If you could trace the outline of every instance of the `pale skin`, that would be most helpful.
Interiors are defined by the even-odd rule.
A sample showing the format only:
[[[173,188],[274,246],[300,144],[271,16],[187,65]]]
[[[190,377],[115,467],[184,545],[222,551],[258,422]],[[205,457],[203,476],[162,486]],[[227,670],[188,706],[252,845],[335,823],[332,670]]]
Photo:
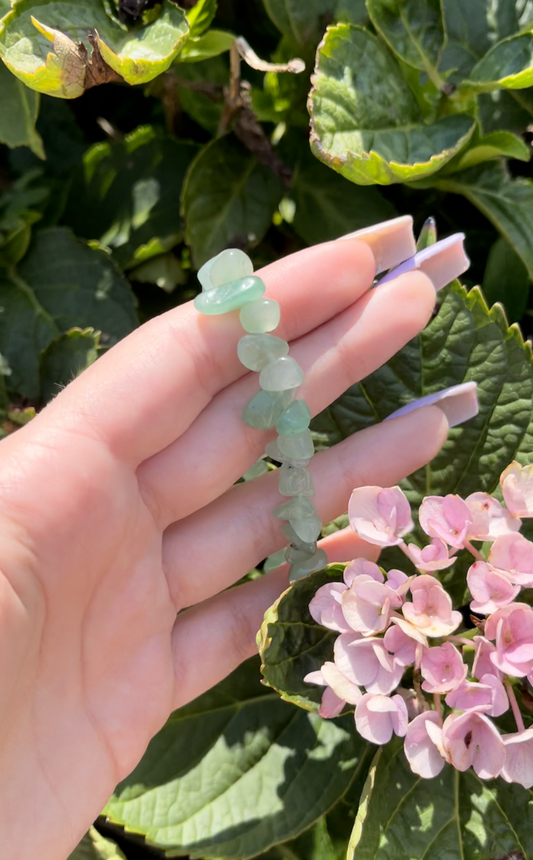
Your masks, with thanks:
[[[131,771],[171,711],[204,692],[255,652],[255,636],[265,610],[287,585],[287,566],[251,583],[225,590],[285,542],[271,511],[280,500],[274,474],[232,486],[263,452],[265,443],[276,434],[247,428],[239,418],[246,402],[258,389],[257,375],[246,372],[237,359],[236,344],[242,333],[236,312],[220,318],[200,317],[188,303],[146,324],[118,344],[66,388],[29,425],[0,442],[0,814],[3,853],[18,860],[64,860],[105,805],[115,785]],[[356,239],[323,244],[276,262],[259,273],[283,311],[278,334],[291,342],[291,353],[307,373],[302,395],[315,415],[348,387],[384,363],[428,323],[435,301],[434,287],[423,273],[411,273],[369,292],[375,265],[368,247]],[[430,460],[444,443],[448,429],[445,417],[436,407],[428,407],[358,433],[311,461],[318,513],[327,522],[345,511],[352,487],[368,484],[390,486]],[[331,561],[376,555],[376,550],[343,532],[322,542]]]

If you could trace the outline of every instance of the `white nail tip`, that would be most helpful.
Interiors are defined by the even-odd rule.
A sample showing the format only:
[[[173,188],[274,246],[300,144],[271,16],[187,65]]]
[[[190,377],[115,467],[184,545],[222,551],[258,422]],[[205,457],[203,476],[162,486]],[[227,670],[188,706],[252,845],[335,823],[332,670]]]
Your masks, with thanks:
[[[340,240],[356,238],[366,243],[372,251],[376,262],[376,274],[386,271],[416,254],[416,244],[413,232],[413,220],[411,215],[405,215],[364,228],[341,237]]]
[[[450,387],[418,399],[397,410],[386,418],[385,421],[410,413],[422,407],[434,405],[443,411],[448,421],[450,427],[455,427],[476,416],[480,410],[477,397],[477,384],[473,381]]]
[[[457,233],[437,242],[425,249],[416,253],[413,257],[391,271],[381,280],[380,284],[394,279],[400,275],[413,270],[421,271],[429,277],[433,283],[437,292],[467,270],[470,264],[464,249],[465,234]]]

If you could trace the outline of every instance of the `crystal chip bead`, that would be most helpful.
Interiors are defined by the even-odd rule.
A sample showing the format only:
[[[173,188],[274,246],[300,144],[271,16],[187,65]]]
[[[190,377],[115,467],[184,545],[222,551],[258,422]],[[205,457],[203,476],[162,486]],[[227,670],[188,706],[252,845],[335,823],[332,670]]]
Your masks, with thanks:
[[[292,391],[273,392],[260,390],[247,404],[242,414],[242,419],[246,425],[263,430],[274,427],[279,417],[290,401],[293,393]]]
[[[289,345],[285,340],[269,334],[249,334],[242,337],[238,342],[237,351],[239,359],[244,366],[253,371],[260,371],[269,364],[279,358],[286,356],[289,351]]]
[[[312,557],[292,562],[289,574],[289,581],[291,582],[304,577],[310,573],[322,569],[327,565],[328,561],[325,551],[321,549],[317,549],[316,553]]]
[[[279,435],[276,441],[280,452],[292,459],[310,459],[314,453],[314,445],[311,432],[308,428],[301,433],[290,435]]]
[[[286,549],[285,547],[280,550],[270,555],[265,561],[263,567],[263,572],[267,573],[275,569],[286,562]]]
[[[209,315],[221,315],[240,308],[245,304],[253,301],[264,294],[266,288],[262,280],[254,275],[233,281],[212,289],[202,292],[194,298],[195,308],[201,313]],[[290,386],[281,386],[285,388]]]
[[[239,249],[226,249],[218,254],[214,259],[209,272],[209,278],[213,288],[219,287],[229,282],[244,278],[253,274],[253,266],[252,262],[246,253]]]
[[[279,493],[284,496],[311,496],[315,494],[315,490],[311,475],[305,468],[291,463],[283,463],[279,471]]]
[[[280,358],[268,365],[261,371],[259,381],[262,389],[276,391],[295,388],[302,384],[304,377],[303,371],[296,361],[288,355],[287,357]]]
[[[287,501],[283,502],[274,509],[273,514],[274,517],[281,520],[289,520],[294,517],[301,518],[316,516],[316,510],[312,502],[307,498],[294,498]]]
[[[301,399],[294,399],[284,411],[277,422],[276,429],[280,435],[288,435],[299,434],[306,430],[309,426],[311,418],[310,410],[305,401]]]
[[[245,331],[252,333],[262,333],[272,331],[278,326],[280,319],[280,307],[278,302],[274,300],[266,298],[262,298],[244,306],[240,313],[240,322]]]

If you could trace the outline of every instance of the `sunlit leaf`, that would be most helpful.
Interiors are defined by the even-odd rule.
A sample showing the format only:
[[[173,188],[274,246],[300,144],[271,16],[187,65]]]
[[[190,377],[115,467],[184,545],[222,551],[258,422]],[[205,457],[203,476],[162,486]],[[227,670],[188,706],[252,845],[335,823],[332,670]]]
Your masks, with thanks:
[[[362,28],[344,24],[329,29],[317,55],[317,62],[309,104],[311,116],[311,146],[316,156],[352,181],[361,184],[386,184],[429,176],[449,161],[466,143],[474,130],[475,123],[472,117],[462,114],[446,116],[432,124],[424,124],[417,102],[398,65],[383,44],[370,33]]]
[[[0,122],[0,141],[11,147],[28,146],[40,158],[44,158],[43,143],[35,128],[39,107],[39,95],[25,87],[7,68],[4,63],[0,61],[0,81],[1,99]]]

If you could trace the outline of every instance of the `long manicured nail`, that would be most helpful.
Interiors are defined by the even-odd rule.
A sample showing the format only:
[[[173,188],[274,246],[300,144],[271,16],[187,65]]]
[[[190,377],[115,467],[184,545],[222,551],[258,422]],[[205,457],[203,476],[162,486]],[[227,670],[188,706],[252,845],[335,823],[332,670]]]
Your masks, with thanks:
[[[405,215],[358,230],[338,238],[340,240],[356,238],[366,243],[373,252],[376,263],[376,274],[386,271],[416,254],[416,244],[413,232],[413,220],[411,216]]]
[[[467,270],[470,264],[464,249],[464,233],[456,233],[451,236],[436,242],[423,250],[418,252],[412,257],[390,271],[380,280],[378,286],[407,272],[417,270],[424,272],[432,281],[437,292]]]
[[[419,408],[431,405],[435,405],[442,410],[446,417],[450,427],[456,426],[476,416],[480,410],[477,397],[477,384],[472,381],[444,389],[415,400],[383,419],[386,421],[412,412]]]

